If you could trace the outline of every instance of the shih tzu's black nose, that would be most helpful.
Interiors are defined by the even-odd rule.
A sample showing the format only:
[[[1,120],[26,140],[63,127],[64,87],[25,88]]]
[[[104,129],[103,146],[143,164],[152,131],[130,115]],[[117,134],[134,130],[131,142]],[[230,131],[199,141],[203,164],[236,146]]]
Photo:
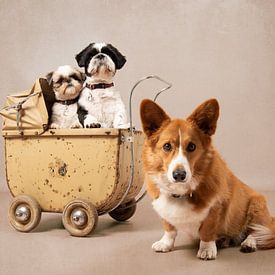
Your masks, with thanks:
[[[104,59],[104,55],[103,54],[99,54],[98,53],[97,58],[101,60],[102,59]]]
[[[173,174],[172,174],[175,181],[180,182],[184,181],[186,177],[186,171],[182,169],[176,169],[174,172],[173,170]]]

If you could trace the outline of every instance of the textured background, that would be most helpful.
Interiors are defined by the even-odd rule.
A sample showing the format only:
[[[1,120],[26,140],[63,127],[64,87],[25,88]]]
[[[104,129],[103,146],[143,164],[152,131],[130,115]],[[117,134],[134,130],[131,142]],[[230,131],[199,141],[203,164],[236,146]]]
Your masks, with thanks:
[[[274,120],[275,110],[275,2],[260,0],[243,1],[239,0],[223,1],[208,0],[194,1],[147,1],[143,0],[135,1],[82,1],[51,1],[47,0],[31,1],[0,0],[0,22],[1,106],[4,102],[6,95],[28,89],[37,77],[41,76],[61,65],[66,64],[77,65],[73,56],[93,41],[102,41],[111,42],[126,55],[128,61],[123,69],[117,73],[115,82],[126,104],[132,86],[139,78],[149,74],[156,74],[173,83],[172,92],[161,96],[159,103],[173,116],[184,117],[197,105],[210,97],[217,97],[221,106],[221,115],[215,140],[216,145],[229,165],[239,177],[257,189],[275,189],[275,148],[274,144],[275,128]],[[135,124],[139,126],[138,107],[140,99],[153,96],[154,91],[162,87],[159,83],[153,81],[143,84],[135,98]],[[0,191],[7,191],[4,175],[3,140],[1,139]]]

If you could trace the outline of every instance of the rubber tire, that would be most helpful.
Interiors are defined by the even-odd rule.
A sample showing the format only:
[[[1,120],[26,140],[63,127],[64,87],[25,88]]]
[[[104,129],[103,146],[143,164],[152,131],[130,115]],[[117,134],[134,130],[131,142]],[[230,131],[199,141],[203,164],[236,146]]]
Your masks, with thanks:
[[[26,195],[20,195],[15,197],[14,197],[10,204],[10,206],[8,216],[10,224],[17,230],[21,232],[29,232],[35,228],[39,223],[41,219],[41,208],[39,204],[35,199],[30,196]],[[15,216],[15,211],[18,206],[23,204],[27,206],[29,209],[31,213],[29,220],[25,223],[18,221]]]
[[[77,199],[76,200],[70,201],[65,207],[63,211],[62,220],[64,226],[69,233],[73,236],[82,237],[86,236],[92,232],[96,227],[98,220],[98,214],[96,209],[94,205],[90,202],[85,200]],[[82,226],[81,228],[72,223],[71,218],[72,211],[76,209],[77,208],[79,208],[85,211],[86,214],[88,219],[86,225]]]
[[[110,216],[117,221],[122,222],[126,221],[132,217],[135,213],[136,212],[136,208],[135,199],[132,199],[132,200],[126,203],[121,205],[109,213]],[[125,208],[123,207],[128,206],[130,205],[133,204],[131,207]]]

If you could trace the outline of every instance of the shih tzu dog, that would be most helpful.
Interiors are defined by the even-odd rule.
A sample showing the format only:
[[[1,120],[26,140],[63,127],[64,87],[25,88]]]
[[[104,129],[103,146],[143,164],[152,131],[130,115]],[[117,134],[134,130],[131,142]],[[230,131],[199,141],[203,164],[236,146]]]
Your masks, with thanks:
[[[125,57],[113,46],[111,44],[101,43],[92,43],[76,55],[76,60],[79,66],[85,68],[86,79],[83,90],[80,96],[79,102],[79,119],[85,128],[96,128],[100,127],[105,128],[128,128],[126,110],[120,96],[119,92],[114,89],[113,78],[117,70],[121,69],[124,65],[126,61]]]
[[[50,128],[82,128],[82,124],[80,122],[78,118],[78,102],[80,93],[83,87],[83,84],[85,80],[85,74],[74,68],[68,65],[64,65],[57,68],[57,70],[50,73],[46,76],[49,84],[52,88],[55,95],[55,101],[53,105],[50,123]]]

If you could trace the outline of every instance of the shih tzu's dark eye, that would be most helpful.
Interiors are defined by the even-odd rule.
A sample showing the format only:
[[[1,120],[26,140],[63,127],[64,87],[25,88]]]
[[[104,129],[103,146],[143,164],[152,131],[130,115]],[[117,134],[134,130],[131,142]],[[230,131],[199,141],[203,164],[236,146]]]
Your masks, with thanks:
[[[195,151],[196,147],[196,145],[194,143],[190,142],[189,141],[189,145],[188,143],[186,150],[189,152],[191,152]]]
[[[165,143],[163,146],[163,150],[166,152],[170,152],[172,149],[172,145],[169,143]]]
[[[57,79],[57,80],[53,82],[53,85],[56,87],[58,87],[62,85],[62,78],[61,78]]]
[[[81,81],[79,77],[76,75],[74,74],[69,77],[77,81]]]
[[[63,78],[60,78],[56,80],[55,83],[57,84],[61,84],[63,82]]]

